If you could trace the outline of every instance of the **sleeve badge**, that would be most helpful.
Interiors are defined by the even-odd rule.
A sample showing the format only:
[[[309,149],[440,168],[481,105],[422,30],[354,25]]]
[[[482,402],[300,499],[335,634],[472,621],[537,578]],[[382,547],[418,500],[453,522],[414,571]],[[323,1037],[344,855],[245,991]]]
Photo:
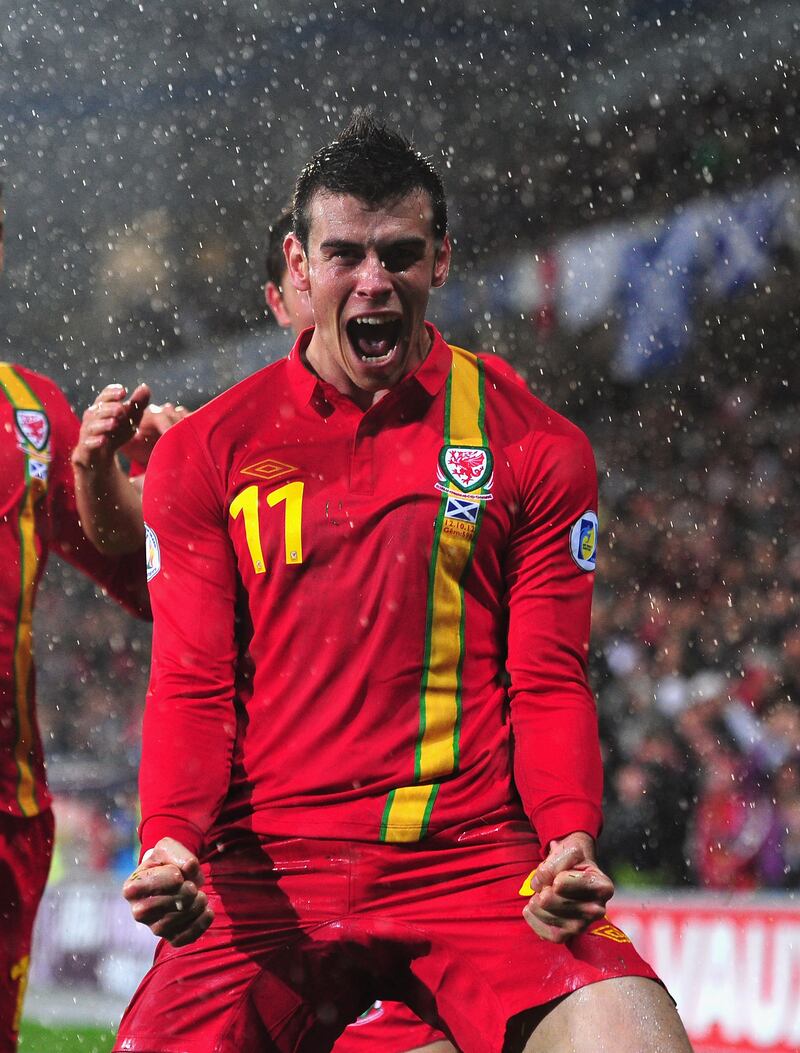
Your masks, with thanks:
[[[146,574],[148,583],[157,575],[161,568],[160,549],[157,536],[152,528],[145,523]]]
[[[597,544],[598,538],[598,522],[597,515],[592,511],[587,511],[577,520],[570,530],[569,541],[571,555],[574,561],[581,570],[588,572],[594,571],[596,567]]]

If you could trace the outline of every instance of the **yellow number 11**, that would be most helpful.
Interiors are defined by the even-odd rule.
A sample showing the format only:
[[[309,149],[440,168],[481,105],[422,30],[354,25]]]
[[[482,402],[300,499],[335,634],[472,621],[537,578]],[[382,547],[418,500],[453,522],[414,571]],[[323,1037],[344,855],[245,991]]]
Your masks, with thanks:
[[[285,545],[285,561],[288,566],[303,563],[302,542],[302,502],[304,487],[303,481],[292,481],[267,494],[267,504],[271,507],[285,501],[284,529]],[[259,487],[251,484],[238,494],[230,506],[230,514],[235,520],[240,514],[244,514],[245,537],[255,573],[262,574],[266,572],[266,565],[261,544],[259,516]]]

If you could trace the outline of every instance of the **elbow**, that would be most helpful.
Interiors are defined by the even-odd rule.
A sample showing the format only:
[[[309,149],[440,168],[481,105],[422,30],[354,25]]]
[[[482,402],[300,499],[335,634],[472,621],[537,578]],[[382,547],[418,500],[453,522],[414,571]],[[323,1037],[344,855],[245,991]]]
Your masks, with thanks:
[[[143,526],[122,530],[113,529],[105,530],[96,527],[90,530],[82,523],[82,527],[86,536],[93,546],[105,556],[114,557],[129,556],[144,550],[145,538]]]

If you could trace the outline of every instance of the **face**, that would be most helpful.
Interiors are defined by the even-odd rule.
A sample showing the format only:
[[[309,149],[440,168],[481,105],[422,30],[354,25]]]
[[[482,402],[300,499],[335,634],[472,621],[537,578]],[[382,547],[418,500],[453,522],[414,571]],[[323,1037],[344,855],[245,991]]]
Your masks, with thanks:
[[[296,290],[285,270],[282,278],[281,285],[277,286],[274,282],[268,282],[265,287],[265,298],[268,307],[278,323],[283,328],[291,328],[296,336],[305,329],[314,325],[314,319],[308,293]]]
[[[431,288],[441,286],[447,278],[451,248],[447,237],[439,246],[434,239],[431,204],[427,193],[415,191],[393,204],[372,208],[354,196],[321,191],[311,201],[308,253],[293,234],[287,238],[286,250],[291,280],[298,291],[308,291],[316,327],[307,351],[308,362],[322,378],[365,408],[423,361],[431,343],[423,322]]]

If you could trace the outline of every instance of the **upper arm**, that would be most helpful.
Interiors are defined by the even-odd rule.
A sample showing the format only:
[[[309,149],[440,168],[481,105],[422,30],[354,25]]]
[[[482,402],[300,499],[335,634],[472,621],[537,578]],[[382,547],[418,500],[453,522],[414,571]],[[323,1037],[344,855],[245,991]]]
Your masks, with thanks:
[[[153,683],[164,686],[171,694],[185,680],[186,689],[231,697],[235,657],[234,622],[237,580],[235,560],[226,525],[224,501],[215,473],[190,428],[180,428],[162,437],[152,455],[144,487],[143,506],[147,535],[149,585],[154,617],[153,661]]]
[[[541,676],[548,670],[561,677],[585,670],[588,654],[590,618],[597,536],[597,473],[591,448],[584,434],[576,429],[564,436],[531,436],[520,474],[520,508],[506,562],[510,627],[510,656],[520,672],[537,672]]]

